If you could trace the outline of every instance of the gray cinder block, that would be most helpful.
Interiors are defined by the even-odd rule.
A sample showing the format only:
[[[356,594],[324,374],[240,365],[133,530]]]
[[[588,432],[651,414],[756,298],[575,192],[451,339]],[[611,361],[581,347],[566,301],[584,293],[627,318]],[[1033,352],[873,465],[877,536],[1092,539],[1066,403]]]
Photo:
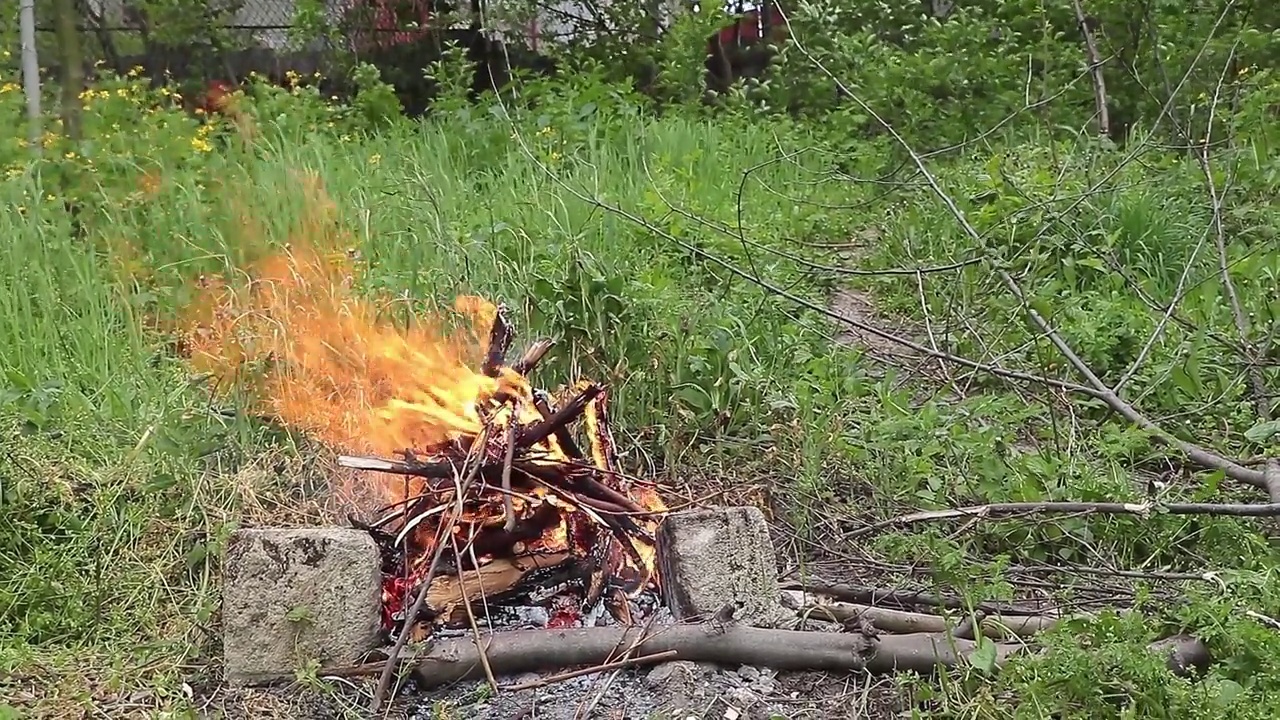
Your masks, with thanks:
[[[657,535],[661,580],[666,602],[677,619],[712,619],[725,605],[736,605],[734,621],[743,624],[769,626],[777,622],[780,610],[775,553],[766,520],[760,510],[754,507],[725,507],[673,513],[667,516]]]
[[[379,548],[366,532],[343,528],[310,528],[302,529],[245,529],[234,532],[229,541],[224,566],[222,621],[226,682],[239,686],[291,679],[296,669],[315,659],[324,667],[355,665],[377,643],[380,626],[381,592]]]

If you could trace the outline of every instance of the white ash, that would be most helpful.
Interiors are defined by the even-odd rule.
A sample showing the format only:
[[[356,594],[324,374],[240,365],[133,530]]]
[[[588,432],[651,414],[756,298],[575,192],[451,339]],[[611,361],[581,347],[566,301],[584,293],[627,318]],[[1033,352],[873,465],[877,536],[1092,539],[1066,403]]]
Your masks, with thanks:
[[[769,700],[776,690],[776,674],[771,670],[749,667],[723,669],[707,664],[677,661],[646,668],[634,668],[579,677],[528,690],[499,692],[496,696],[485,681],[463,684],[426,695],[411,720],[430,720],[445,713],[477,720],[513,720],[517,718],[545,720],[574,720],[578,718],[607,718],[611,720],[649,720],[655,717],[683,720],[688,717],[760,720],[778,716],[782,712]],[[516,685],[536,682],[557,673],[531,673],[499,680],[499,685]]]

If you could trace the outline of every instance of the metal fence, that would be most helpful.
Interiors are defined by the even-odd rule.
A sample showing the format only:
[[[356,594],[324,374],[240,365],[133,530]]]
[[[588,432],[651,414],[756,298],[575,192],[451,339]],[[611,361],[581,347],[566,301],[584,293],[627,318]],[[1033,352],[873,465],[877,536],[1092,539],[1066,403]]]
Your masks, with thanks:
[[[477,10],[485,15],[483,26],[506,41],[519,41],[531,49],[601,30],[603,12],[621,0],[501,0],[446,2],[442,0],[218,0],[163,3],[134,0],[78,0],[83,16],[81,30],[96,50],[110,52],[106,46],[115,46],[121,54],[133,54],[145,45],[205,42],[216,33],[220,42],[230,46],[260,48],[279,52],[330,47],[336,42],[351,50],[409,43],[425,38],[431,32],[472,26]],[[693,5],[686,0],[640,0],[667,21],[679,8]],[[36,3],[37,29],[42,35],[52,36],[53,22],[48,3]]]

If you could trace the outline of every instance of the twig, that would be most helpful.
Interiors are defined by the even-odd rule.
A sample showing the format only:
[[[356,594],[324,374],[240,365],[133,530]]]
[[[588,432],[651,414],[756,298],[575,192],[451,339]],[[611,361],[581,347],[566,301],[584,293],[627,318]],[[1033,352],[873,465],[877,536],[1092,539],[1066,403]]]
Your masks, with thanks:
[[[499,691],[499,686],[495,677],[487,656],[471,602],[466,590],[467,582],[459,582],[458,587],[469,623],[474,636],[480,660],[484,670],[486,678],[495,694]],[[450,532],[450,541],[454,550],[454,556],[461,559],[461,554],[457,544],[456,534]],[[479,583],[479,589],[483,596],[483,583]]]
[[[1079,27],[1085,41],[1087,57],[1092,78],[1098,121],[1098,134],[1107,137],[1110,133],[1110,123],[1105,82],[1102,70],[1102,61],[1090,25],[1090,20],[1086,15],[1082,6],[1081,0],[1073,0],[1074,8]]]
[[[956,610],[965,610],[970,606],[960,597],[942,597],[926,592],[836,584],[826,584],[792,581],[784,581],[779,584],[779,590],[795,590],[814,595],[823,595],[852,603],[877,606],[887,603],[901,607],[926,606]],[[996,603],[980,602],[973,605],[973,609],[996,615],[1036,615],[1043,611]]]
[[[519,406],[518,402],[511,402],[507,432],[505,454],[502,470],[501,485],[503,492],[504,511],[506,516],[504,531],[510,533],[515,530],[516,520],[512,497],[511,475],[518,428],[517,418]]]
[[[1154,514],[1227,516],[1234,517],[1280,517],[1280,503],[1256,504],[1169,503],[1163,504],[1106,502],[1011,502],[911,513],[871,524],[845,534],[844,539],[851,540],[869,535],[887,528],[962,517],[994,517],[1023,514],[1123,514],[1147,517]]]
[[[537,688],[587,675],[623,668],[656,663],[675,658],[678,653],[674,650],[660,652],[616,661],[549,676],[538,680],[503,688],[509,691],[519,691]]]
[[[609,689],[619,676],[624,668],[618,668],[605,682],[587,705],[581,706],[575,714],[575,720],[582,718],[589,718],[595,708],[607,693]],[[658,616],[652,615],[645,624],[645,633],[623,651],[621,659],[632,659],[639,644],[647,634]]]

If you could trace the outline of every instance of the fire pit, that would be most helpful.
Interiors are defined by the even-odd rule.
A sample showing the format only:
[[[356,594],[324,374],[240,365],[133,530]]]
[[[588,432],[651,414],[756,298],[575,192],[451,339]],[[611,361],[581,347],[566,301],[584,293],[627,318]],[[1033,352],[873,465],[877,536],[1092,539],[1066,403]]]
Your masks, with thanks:
[[[194,367],[246,390],[255,412],[345,452],[338,465],[357,471],[340,492],[354,499],[350,523],[373,539],[381,563],[380,624],[385,642],[508,624],[555,629],[599,624],[602,615],[621,627],[636,623],[661,604],[655,537],[667,509],[653,484],[625,474],[619,466],[609,422],[609,392],[601,385],[584,380],[551,392],[535,388],[529,379],[554,345],[551,340],[535,340],[509,361],[516,333],[506,307],[474,296],[459,296],[450,313],[412,313],[410,323],[393,323],[387,306],[356,294],[356,254],[337,250],[327,203],[315,199],[316,215],[283,252],[266,254],[243,270],[250,282],[233,285],[217,277],[202,277],[182,328],[182,346]],[[255,573],[283,584],[294,552],[302,566],[324,565],[310,549],[316,538],[255,538],[242,549]],[[262,615],[252,604],[261,591],[229,587],[233,605],[249,618]],[[363,574],[356,561],[366,551],[352,546],[340,575]],[[353,639],[329,659],[349,662]],[[356,541],[326,534],[339,548]],[[265,676],[266,661],[245,676]]]
[[[351,521],[371,534],[382,550],[384,582],[384,629],[390,633],[411,632],[417,638],[436,628],[460,628],[489,621],[497,608],[546,606],[549,628],[573,626],[600,604],[620,623],[632,624],[636,608],[653,606],[657,590],[655,535],[665,507],[653,486],[619,471],[608,421],[606,389],[588,381],[569,386],[557,396],[532,387],[527,377],[553,345],[547,339],[535,342],[511,365],[505,362],[512,340],[512,325],[503,306],[495,307],[481,370],[458,394],[455,387],[394,401],[384,412],[421,418],[422,426],[412,431],[423,440],[403,449],[397,459],[341,455],[339,465],[401,476],[399,498],[384,507],[373,522]],[[586,452],[574,438],[570,427],[580,419],[585,428]],[[412,614],[413,590],[421,587],[425,593],[420,612]],[[646,593],[651,602],[636,603]]]

